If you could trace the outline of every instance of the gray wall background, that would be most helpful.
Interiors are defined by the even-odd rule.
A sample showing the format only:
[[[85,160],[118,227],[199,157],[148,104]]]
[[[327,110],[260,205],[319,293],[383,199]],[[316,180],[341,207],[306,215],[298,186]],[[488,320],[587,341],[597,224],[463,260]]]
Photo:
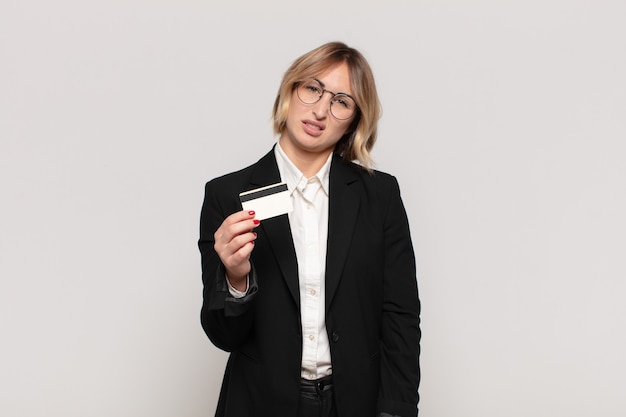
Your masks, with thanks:
[[[204,181],[254,162],[274,144],[269,115],[282,73],[294,58],[328,40],[342,40],[362,50],[374,68],[384,108],[379,141],[374,152],[378,168],[398,176],[410,219],[417,257],[423,312],[423,372],[421,414],[426,417],[619,416],[626,415],[626,264],[626,169],[624,165],[626,132],[626,4],[622,1],[540,0],[288,2],[146,1],[2,0],[0,14],[0,416],[127,417],[199,417],[213,414],[226,356],[211,345],[200,328],[201,287],[197,233]]]

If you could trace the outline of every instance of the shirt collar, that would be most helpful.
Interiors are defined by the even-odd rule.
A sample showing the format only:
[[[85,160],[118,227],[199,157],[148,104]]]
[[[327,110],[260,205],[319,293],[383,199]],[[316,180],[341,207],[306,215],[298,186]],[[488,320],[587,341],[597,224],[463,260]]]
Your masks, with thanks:
[[[304,175],[292,162],[285,153],[277,141],[274,151],[281,179],[281,180],[287,184],[290,193],[291,195],[300,184],[301,187],[314,177],[317,177],[321,184],[322,189],[327,196],[329,195],[329,177],[332,158],[332,151],[325,163],[317,173],[312,177],[307,179]]]

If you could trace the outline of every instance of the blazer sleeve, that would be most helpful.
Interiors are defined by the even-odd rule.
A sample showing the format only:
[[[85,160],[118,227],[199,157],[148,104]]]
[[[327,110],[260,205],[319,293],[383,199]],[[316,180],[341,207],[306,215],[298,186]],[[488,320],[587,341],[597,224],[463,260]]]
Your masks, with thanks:
[[[214,234],[226,217],[242,208],[237,206],[237,200],[219,191],[232,188],[219,185],[215,180],[206,184],[204,202],[202,208],[200,220],[200,236],[198,244],[201,254],[203,290],[203,302],[201,312],[201,321],[203,329],[211,341],[219,348],[226,351],[232,351],[237,349],[247,337],[251,330],[252,324],[252,317],[251,308],[258,289],[256,274],[253,264],[250,272],[248,293],[242,298],[235,298],[230,294],[226,280],[225,269],[214,248]]]
[[[417,417],[417,404],[419,400],[418,388],[420,380],[419,356],[421,334],[419,324],[420,305],[417,286],[415,259],[406,212],[401,199],[398,183],[394,177],[390,177],[390,183],[384,188],[388,191],[386,211],[383,215],[385,240],[383,296],[383,304],[380,351],[381,355],[381,376],[378,406],[378,412],[387,415],[406,417]]]

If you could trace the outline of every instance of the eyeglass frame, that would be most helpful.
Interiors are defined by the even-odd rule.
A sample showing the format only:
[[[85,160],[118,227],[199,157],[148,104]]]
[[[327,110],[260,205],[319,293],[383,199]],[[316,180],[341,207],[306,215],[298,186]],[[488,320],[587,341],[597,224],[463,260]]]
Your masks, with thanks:
[[[356,115],[360,110],[360,109],[355,98],[349,94],[340,92],[336,93],[332,91],[325,88],[325,84],[319,80],[315,78],[309,78],[297,81],[294,85],[295,92],[298,98],[303,104],[310,105],[318,103],[324,95],[324,93],[328,93],[332,95],[332,97],[329,103],[329,109],[332,116],[339,120],[348,120]],[[342,97],[346,97],[351,98],[355,105],[355,108],[352,115],[346,118],[340,118],[335,115],[332,111],[332,105],[333,101],[337,96]],[[316,101],[309,103],[304,101],[300,96],[298,92],[300,85],[305,82],[310,80],[315,81],[321,88],[321,93]]]

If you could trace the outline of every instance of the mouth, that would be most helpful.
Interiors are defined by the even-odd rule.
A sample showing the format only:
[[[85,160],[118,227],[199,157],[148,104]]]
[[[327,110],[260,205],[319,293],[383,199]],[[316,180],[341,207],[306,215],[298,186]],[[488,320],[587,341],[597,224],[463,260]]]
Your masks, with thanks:
[[[325,125],[322,123],[310,120],[303,120],[302,122],[305,127],[309,130],[321,132],[325,129]]]

